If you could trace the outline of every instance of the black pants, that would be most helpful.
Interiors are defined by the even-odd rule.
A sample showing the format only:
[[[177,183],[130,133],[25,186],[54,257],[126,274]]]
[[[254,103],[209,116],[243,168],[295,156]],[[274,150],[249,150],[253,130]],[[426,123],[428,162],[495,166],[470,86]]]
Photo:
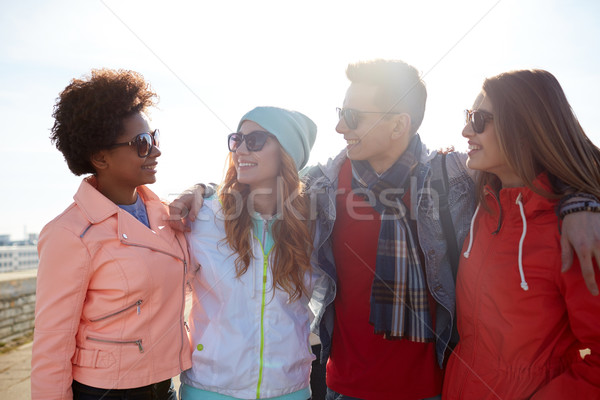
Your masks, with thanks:
[[[177,400],[176,392],[173,388],[171,379],[169,379],[158,383],[142,387],[129,389],[105,389],[92,387],[73,381],[72,387],[73,391],[73,400]]]
[[[317,358],[313,361],[310,379],[310,383],[312,394],[312,400],[325,400],[326,395],[327,391],[325,375],[326,375],[326,365],[320,363],[320,357],[321,345],[320,344],[314,345],[312,347],[313,354],[315,354]]]

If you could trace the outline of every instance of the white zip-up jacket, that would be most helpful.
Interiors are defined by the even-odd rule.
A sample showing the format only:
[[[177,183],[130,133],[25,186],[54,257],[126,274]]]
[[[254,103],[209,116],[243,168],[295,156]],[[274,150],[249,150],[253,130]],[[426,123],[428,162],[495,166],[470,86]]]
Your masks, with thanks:
[[[193,367],[181,374],[181,382],[196,388],[244,399],[254,399],[281,396],[309,387],[310,368],[314,357],[309,342],[309,328],[313,315],[308,306],[309,299],[305,297],[290,303],[288,294],[280,289],[273,290],[272,272],[270,266],[273,257],[263,251],[263,243],[271,242],[269,221],[265,220],[261,222],[262,229],[255,229],[252,240],[253,258],[246,273],[237,279],[235,269],[235,260],[237,256],[223,240],[225,236],[223,213],[218,199],[214,197],[206,201],[192,226],[188,239],[193,266],[196,270],[193,280],[193,303],[190,316],[191,324],[191,342],[193,354]],[[306,280],[310,289],[309,276]]]

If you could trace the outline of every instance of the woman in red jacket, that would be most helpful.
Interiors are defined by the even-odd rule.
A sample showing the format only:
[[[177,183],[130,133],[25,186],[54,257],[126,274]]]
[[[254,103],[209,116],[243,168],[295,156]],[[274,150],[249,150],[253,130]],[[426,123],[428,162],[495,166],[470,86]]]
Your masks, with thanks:
[[[53,114],[52,140],[64,156],[71,171],[77,175],[92,174],[83,180],[72,204],[41,231],[38,249],[40,257],[37,284],[35,328],[32,359],[31,386],[32,399],[152,399],[175,400],[170,378],[191,367],[190,347],[183,319],[186,270],[189,258],[183,233],[175,233],[162,221],[167,215],[166,208],[153,192],[143,185],[154,183],[158,156],[158,130],[151,130],[145,112],[154,102],[156,96],[140,74],[129,71],[94,70],[89,78],[73,80],[60,95]]]
[[[560,223],[565,214],[583,210],[600,212],[600,151],[586,136],[571,109],[564,93],[554,76],[543,70],[523,70],[504,73],[486,80],[472,110],[466,110],[467,122],[462,135],[468,139],[468,167],[481,171],[478,180],[479,206],[473,218],[470,235],[463,249],[457,281],[457,320],[460,342],[448,362],[443,391],[444,399],[600,399],[600,301],[587,290],[576,261],[570,270],[561,273]],[[568,186],[581,188],[591,196],[563,197],[560,216],[556,215],[556,205]]]

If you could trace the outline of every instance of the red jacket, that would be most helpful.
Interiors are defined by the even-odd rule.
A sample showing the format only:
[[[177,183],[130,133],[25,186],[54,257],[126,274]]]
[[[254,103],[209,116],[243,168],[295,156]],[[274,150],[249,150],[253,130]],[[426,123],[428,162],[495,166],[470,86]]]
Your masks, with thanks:
[[[577,261],[567,273],[561,273],[561,251],[557,217],[554,210],[556,202],[545,198],[524,187],[501,189],[498,198],[489,190],[485,199],[492,213],[481,207],[476,214],[469,239],[473,239],[471,244],[467,241],[460,262],[457,286],[457,319],[460,341],[449,360],[444,381],[443,399],[600,399],[600,300],[588,292]],[[592,353],[582,360],[578,350],[590,348]],[[596,273],[596,280],[600,285],[600,274]],[[522,253],[518,250],[523,237]]]
[[[188,257],[184,235],[171,230],[162,219],[167,214],[165,207],[150,190],[142,186],[137,189],[145,204],[151,230],[94,189],[94,178],[89,178],[83,181],[74,198],[75,202],[42,230],[38,247],[40,258],[37,283],[35,327],[32,360],[31,383],[32,399],[72,399],[71,384],[73,379],[90,386],[101,388],[131,388],[149,385],[170,378],[191,367],[190,347],[183,321],[185,273]]]

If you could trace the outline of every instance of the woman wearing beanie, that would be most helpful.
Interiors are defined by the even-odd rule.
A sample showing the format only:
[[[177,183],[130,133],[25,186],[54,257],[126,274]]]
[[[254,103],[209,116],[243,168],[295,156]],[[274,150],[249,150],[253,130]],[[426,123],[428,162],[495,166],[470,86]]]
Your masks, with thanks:
[[[202,399],[260,399],[305,400],[310,398],[309,377],[313,356],[309,342],[309,326],[312,315],[308,303],[316,272],[311,269],[310,257],[312,248],[309,202],[297,173],[306,163],[316,135],[316,125],[303,114],[274,107],[257,107],[241,118],[237,131],[228,136],[229,166],[224,180],[213,197],[207,199],[191,226],[188,241],[193,262],[193,303],[190,317],[193,358],[193,367],[181,375],[181,398],[185,400]]]

